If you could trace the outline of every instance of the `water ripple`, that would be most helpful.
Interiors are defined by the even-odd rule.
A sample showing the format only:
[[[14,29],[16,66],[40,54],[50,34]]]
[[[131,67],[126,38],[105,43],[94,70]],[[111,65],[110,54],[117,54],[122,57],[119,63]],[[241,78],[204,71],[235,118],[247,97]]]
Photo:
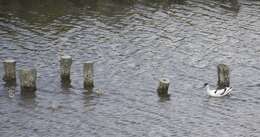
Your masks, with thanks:
[[[30,1],[23,3],[13,0],[9,1],[3,0],[0,4],[0,59],[13,58],[17,60],[17,67],[36,67],[38,72],[37,91],[35,96],[23,96],[18,88],[8,87],[4,82],[0,80],[0,130],[2,137],[17,136],[55,136],[59,137],[76,136],[149,136],[199,136],[203,137],[232,136],[259,136],[260,117],[255,114],[259,114],[259,67],[259,43],[260,19],[259,1],[231,0],[221,1],[205,0],[207,1],[198,0],[148,1],[144,0],[134,1],[123,1],[105,0],[101,2],[89,0],[85,1],[64,0],[52,1]],[[229,64],[231,71],[231,84],[235,89],[230,97],[220,98],[208,98],[202,86],[206,81],[214,86],[217,82],[217,71],[216,66],[221,63]],[[82,62],[95,61],[95,90],[103,89],[104,95],[99,95],[88,93],[83,88]],[[70,54],[73,58],[73,63],[71,71],[72,86],[68,88],[62,86],[59,77],[59,55]],[[155,92],[161,77],[166,77],[170,79],[171,83],[169,91],[171,95],[170,100],[160,100]],[[0,71],[4,67],[0,65]]]

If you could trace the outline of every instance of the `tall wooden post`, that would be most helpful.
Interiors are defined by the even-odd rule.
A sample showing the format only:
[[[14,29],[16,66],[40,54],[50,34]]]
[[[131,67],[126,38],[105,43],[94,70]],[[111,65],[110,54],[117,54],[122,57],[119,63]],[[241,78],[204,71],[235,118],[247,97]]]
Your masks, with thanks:
[[[91,62],[86,62],[88,63],[84,63],[83,74],[84,72],[84,88],[86,89],[90,89],[94,87],[93,72],[93,64],[95,63]]]
[[[72,57],[67,55],[63,56],[61,56],[60,63],[60,72],[61,80],[64,81],[70,81],[70,74],[72,62]]]
[[[230,82],[229,69],[227,65],[223,64],[219,64],[217,68],[218,72],[218,89],[222,89],[226,87],[229,87],[230,86]]]

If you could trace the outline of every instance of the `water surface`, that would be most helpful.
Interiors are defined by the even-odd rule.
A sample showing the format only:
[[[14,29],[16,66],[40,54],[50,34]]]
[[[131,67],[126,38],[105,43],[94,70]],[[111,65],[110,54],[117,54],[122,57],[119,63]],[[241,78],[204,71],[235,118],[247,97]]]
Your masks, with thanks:
[[[27,96],[21,95],[18,81],[16,89],[9,87],[0,79],[0,137],[70,137],[74,136],[81,137],[142,137],[192,136],[203,137],[255,137],[260,136],[260,92],[260,1],[254,0],[181,0],[168,1],[150,0],[131,1],[109,0],[44,0],[0,0],[0,59],[13,58],[17,61],[17,69],[28,67],[36,67],[38,72],[37,90],[35,96]],[[206,81],[213,86],[217,83],[216,66],[221,63],[229,65],[231,72],[231,84],[234,89],[232,96],[223,98],[209,98],[201,87]],[[83,87],[83,77],[82,70],[85,61],[95,61],[95,90],[104,91],[104,95],[87,94]],[[71,88],[60,84],[59,71],[59,56],[65,54],[73,56]],[[169,78],[171,82],[169,91],[171,95],[170,100],[164,100],[159,98],[156,93],[158,80],[163,77]],[[3,76],[3,66],[0,65],[0,77]],[[8,96],[15,91],[14,97]]]

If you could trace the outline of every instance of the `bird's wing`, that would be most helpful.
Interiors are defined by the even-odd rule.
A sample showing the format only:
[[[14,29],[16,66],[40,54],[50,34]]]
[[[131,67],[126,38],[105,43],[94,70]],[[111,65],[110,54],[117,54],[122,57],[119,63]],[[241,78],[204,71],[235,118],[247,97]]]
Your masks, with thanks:
[[[227,89],[225,88],[223,89],[217,89],[215,92],[215,94],[221,96],[225,93]]]
[[[226,91],[225,95],[229,94],[232,90],[232,87],[228,87],[227,91]]]
[[[227,90],[228,92],[228,88],[226,86],[223,91],[220,95],[224,95],[226,92]]]
[[[219,91],[218,90],[218,94],[222,96],[226,95],[231,92],[232,88],[233,87],[227,87],[223,89]]]

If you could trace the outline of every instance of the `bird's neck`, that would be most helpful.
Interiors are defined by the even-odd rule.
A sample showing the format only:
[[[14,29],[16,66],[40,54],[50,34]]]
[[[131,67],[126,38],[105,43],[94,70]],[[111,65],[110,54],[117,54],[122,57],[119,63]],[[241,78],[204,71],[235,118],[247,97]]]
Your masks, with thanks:
[[[210,90],[210,88],[208,84],[206,87],[206,91],[209,92]]]

